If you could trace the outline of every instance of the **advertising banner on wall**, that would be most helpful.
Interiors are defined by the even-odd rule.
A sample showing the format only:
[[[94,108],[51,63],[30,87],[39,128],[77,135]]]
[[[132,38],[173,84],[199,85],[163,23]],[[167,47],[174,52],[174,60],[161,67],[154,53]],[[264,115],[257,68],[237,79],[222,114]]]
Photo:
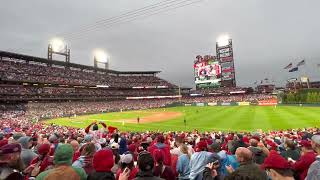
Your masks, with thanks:
[[[239,106],[246,106],[250,105],[250,102],[237,102]]]
[[[211,102],[213,103],[208,103],[208,106],[217,106],[218,105],[217,102]]]
[[[269,100],[264,100],[258,101],[258,105],[261,106],[273,106],[278,104],[278,103],[277,99],[271,99]]]
[[[224,106],[230,106],[232,104],[229,102],[222,102],[221,105]]]

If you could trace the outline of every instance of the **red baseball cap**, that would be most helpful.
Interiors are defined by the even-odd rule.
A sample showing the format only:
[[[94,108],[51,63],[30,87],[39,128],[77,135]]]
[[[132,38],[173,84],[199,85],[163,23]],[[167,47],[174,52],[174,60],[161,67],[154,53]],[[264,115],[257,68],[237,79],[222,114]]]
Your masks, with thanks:
[[[306,140],[302,140],[300,143],[301,146],[310,148],[311,146],[312,148],[311,141]]]
[[[289,169],[290,167],[290,165],[288,161],[275,151],[272,150],[269,155],[265,160],[261,167],[265,169],[267,168],[274,169]]]

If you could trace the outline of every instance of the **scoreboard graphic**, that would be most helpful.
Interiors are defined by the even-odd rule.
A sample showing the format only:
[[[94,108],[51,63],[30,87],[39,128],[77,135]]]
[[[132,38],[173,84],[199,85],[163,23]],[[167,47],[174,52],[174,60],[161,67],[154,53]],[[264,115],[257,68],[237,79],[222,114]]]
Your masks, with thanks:
[[[197,88],[219,87],[220,87],[221,81],[221,67],[219,63],[216,58],[216,57],[208,55],[207,55],[203,57],[201,56],[199,54],[194,62],[194,71],[195,81]]]
[[[196,56],[196,60],[194,62],[194,73],[196,88],[199,89],[207,88],[230,87],[236,87],[235,70],[233,54],[232,40],[230,38],[227,44],[223,46],[219,46],[217,42],[216,47],[216,56],[207,55],[203,56],[200,55]]]

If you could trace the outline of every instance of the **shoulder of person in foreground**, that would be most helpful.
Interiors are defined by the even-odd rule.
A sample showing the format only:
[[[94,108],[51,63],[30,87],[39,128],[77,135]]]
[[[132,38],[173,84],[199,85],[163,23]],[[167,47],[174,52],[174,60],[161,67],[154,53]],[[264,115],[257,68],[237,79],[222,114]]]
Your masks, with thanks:
[[[83,179],[86,180],[87,179],[87,175],[84,169],[82,168],[76,167],[72,167],[80,177],[81,180]]]
[[[40,173],[36,178],[36,180],[41,180],[45,179],[45,178],[52,170],[51,168],[50,170],[46,170],[46,171]]]
[[[73,167],[72,168],[79,176],[81,180],[85,180],[87,179],[87,175],[83,168]],[[54,171],[54,169],[50,169],[50,170],[45,171],[39,174],[36,178],[36,180],[41,180],[45,179],[47,175],[49,175],[50,172]]]

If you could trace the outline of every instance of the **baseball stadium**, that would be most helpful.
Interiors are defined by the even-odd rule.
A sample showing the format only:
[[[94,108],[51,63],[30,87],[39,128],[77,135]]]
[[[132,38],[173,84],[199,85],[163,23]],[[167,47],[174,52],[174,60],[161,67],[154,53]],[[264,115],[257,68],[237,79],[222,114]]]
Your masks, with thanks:
[[[105,30],[118,24],[129,23],[137,19],[156,15],[202,2],[202,0],[163,0],[156,3],[109,18],[98,21],[92,26],[79,27],[79,32],[63,33],[52,36],[44,48],[46,52],[45,56],[35,55],[38,50],[34,49],[22,52],[18,49],[0,49],[0,179],[29,180],[79,179],[84,180],[162,180],[313,180],[320,179],[320,84],[306,66],[319,67],[311,58],[290,58],[290,61],[271,63],[276,74],[287,73],[277,82],[266,72],[256,72],[248,75],[238,70],[247,65],[240,45],[250,46],[236,35],[221,33],[204,53],[199,53],[199,47],[190,50],[195,53],[187,60],[191,66],[186,69],[174,69],[174,78],[161,75],[173,70],[171,64],[152,71],[145,67],[153,64],[156,60],[148,57],[148,63],[141,64],[130,59],[121,59],[128,64],[125,70],[117,70],[109,54],[101,47],[92,50],[93,54],[91,59],[83,54],[88,51],[76,44],[69,43],[86,31],[94,31],[106,23]],[[135,38],[140,40],[134,48],[132,56],[139,54],[140,50],[149,51],[140,45],[147,41],[156,41],[156,35],[152,34],[152,38],[145,39],[137,34]],[[169,41],[165,43],[158,39],[158,43],[165,49],[170,47],[176,51],[184,49],[182,40],[177,50],[168,37]],[[185,75],[179,71],[187,72],[193,85],[181,87],[180,83]],[[108,46],[108,52],[121,49],[116,42]],[[254,83],[244,83],[247,76],[257,77]],[[147,27],[161,31],[161,23]],[[177,42],[184,32],[174,34]],[[130,38],[125,35],[130,29],[121,35],[130,43]],[[259,52],[257,43],[253,49],[257,49],[257,56],[266,52]],[[80,55],[87,63],[81,62],[77,59]],[[176,22],[170,28],[174,29],[180,23]],[[268,66],[261,61],[255,65]],[[222,29],[221,24],[217,24],[214,28]],[[37,43],[36,37],[30,44]],[[194,23],[198,27],[201,20]],[[269,50],[268,58],[273,57]],[[71,55],[74,51],[77,58]],[[98,40],[92,44],[100,44]],[[257,78],[266,75],[263,79]],[[107,35],[112,37],[113,33]]]

